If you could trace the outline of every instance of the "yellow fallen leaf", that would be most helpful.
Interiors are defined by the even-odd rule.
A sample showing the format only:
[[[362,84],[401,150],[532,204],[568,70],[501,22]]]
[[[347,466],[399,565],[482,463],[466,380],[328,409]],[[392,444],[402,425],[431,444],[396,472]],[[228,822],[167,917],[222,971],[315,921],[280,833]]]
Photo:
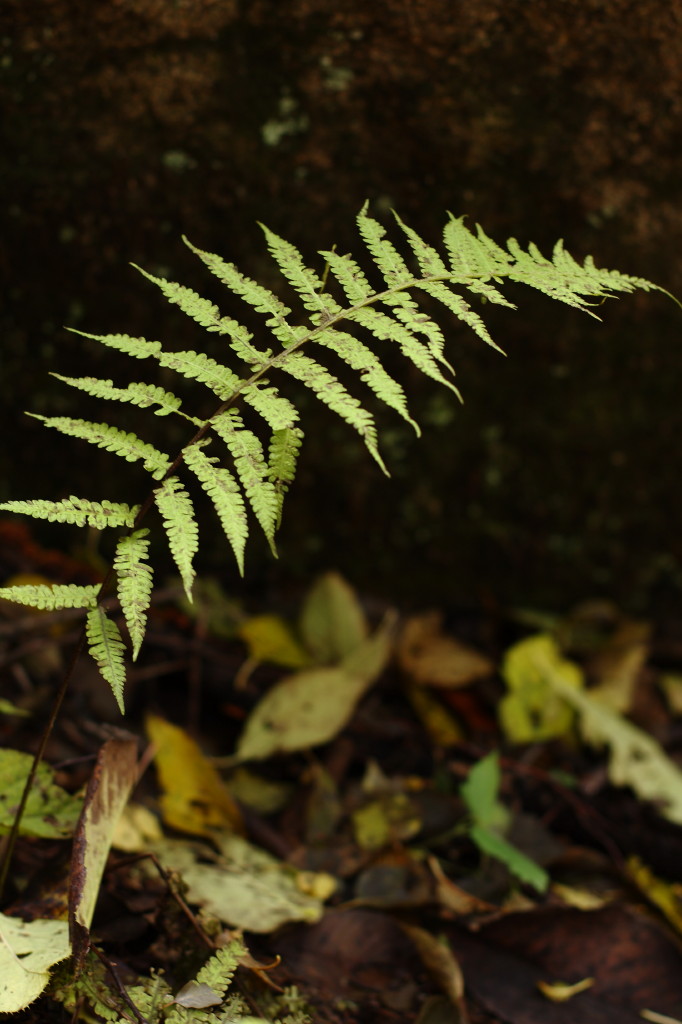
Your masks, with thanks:
[[[572,984],[561,982],[545,982],[541,980],[537,982],[538,989],[551,1001],[557,1003],[563,1003],[568,1001],[577,995],[593,986],[594,982],[594,978],[588,978]]]
[[[202,752],[194,740],[181,728],[158,716],[148,714],[145,725],[148,737],[156,748],[155,761],[162,793],[160,805],[164,821],[171,827],[197,835],[212,836],[218,831],[243,831],[243,826],[240,812],[215,768]]]
[[[162,839],[163,834],[157,819],[153,813],[142,804],[130,802],[124,809],[115,828],[112,841],[112,847],[129,853],[140,852],[147,849],[149,845]]]
[[[443,705],[438,698],[426,689],[413,684],[406,687],[406,694],[412,706],[435,746],[446,748],[454,746],[463,741],[464,737],[463,731],[454,717]]]
[[[324,665],[336,663],[361,645],[367,638],[369,630],[364,613],[353,589],[338,573],[330,572],[321,577],[313,586],[306,597],[300,619],[301,634],[306,645],[318,664]]]
[[[295,637],[289,625],[280,617],[273,615],[260,615],[245,620],[239,627],[238,634],[248,647],[250,659],[257,662],[270,662],[288,668],[304,668],[310,664],[310,657]]]
[[[441,616],[437,613],[429,613],[409,618],[403,626],[397,645],[397,658],[400,666],[415,684],[452,688],[463,687],[492,674],[494,667],[491,661],[472,648],[443,633],[441,629]]]
[[[583,674],[577,666],[563,657],[556,641],[548,634],[539,634],[521,641],[507,651],[501,670],[509,691],[500,702],[498,712],[501,725],[507,738],[514,743],[540,742],[565,735],[571,731],[575,718],[573,710],[551,684],[553,679],[557,679],[568,688],[581,689],[584,685]]]
[[[638,858],[633,856],[628,859],[627,864],[628,874],[640,891],[646,896],[649,901],[658,907],[677,932],[682,935],[682,892],[679,885],[672,884],[665,882],[659,878]]]

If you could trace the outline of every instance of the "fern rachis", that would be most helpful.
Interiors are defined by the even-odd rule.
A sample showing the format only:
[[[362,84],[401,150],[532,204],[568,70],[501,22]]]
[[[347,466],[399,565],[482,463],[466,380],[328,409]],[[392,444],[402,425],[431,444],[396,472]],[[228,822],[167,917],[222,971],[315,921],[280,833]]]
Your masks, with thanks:
[[[277,379],[282,372],[303,385],[358,432],[372,456],[385,471],[374,416],[323,362],[330,350],[384,403],[420,432],[410,415],[404,390],[375,355],[374,346],[394,345],[421,372],[458,393],[445,352],[445,331],[430,313],[433,301],[499,351],[482,318],[469,302],[482,299],[515,309],[499,289],[505,280],[525,284],[593,316],[589,300],[598,302],[615,293],[658,288],[646,280],[596,268],[590,257],[581,266],[557,243],[549,260],[532,245],[525,250],[512,238],[503,249],[478,228],[474,235],[460,219],[450,216],[443,231],[444,255],[396,217],[417,270],[413,269],[365,208],[358,215],[358,229],[383,284],[375,289],[356,259],[326,249],[320,253],[326,264],[321,274],[306,265],[296,247],[263,227],[269,250],[304,312],[296,314],[282,299],[223,259],[187,244],[226,288],[265,318],[266,346],[254,344],[252,332],[191,289],[141,271],[173,303],[207,331],[226,338],[230,363],[192,350],[169,352],[159,342],[125,335],[84,335],[135,359],[149,360],[211,390],[219,403],[208,419],[189,412],[175,394],[146,381],[119,387],[111,380],[54,376],[95,398],[151,409],[156,416],[178,416],[192,425],[193,434],[174,458],[133,434],[107,423],[61,417],[36,417],[52,428],[92,443],[144,468],[154,483],[140,506],[78,498],[5,502],[0,509],[64,523],[125,529],[103,587],[15,587],[2,590],[3,597],[39,608],[79,607],[87,611],[86,637],[91,651],[121,706],[125,673],[122,640],[115,622],[106,615],[100,600],[114,581],[135,658],[143,640],[152,585],[152,569],[147,560],[149,530],[139,528],[155,504],[188,595],[194,578],[193,559],[200,545],[189,482],[210,497],[241,571],[249,528],[248,506],[273,549],[286,491],[293,481],[303,433],[296,404],[278,390]],[[338,298],[326,289],[330,281]]]

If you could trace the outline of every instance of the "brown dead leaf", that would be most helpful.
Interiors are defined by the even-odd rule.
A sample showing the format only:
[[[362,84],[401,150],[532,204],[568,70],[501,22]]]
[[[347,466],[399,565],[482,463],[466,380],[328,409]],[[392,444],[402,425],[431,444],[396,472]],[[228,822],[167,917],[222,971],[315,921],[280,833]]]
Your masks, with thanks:
[[[414,683],[447,688],[463,687],[488,676],[494,671],[493,663],[474,649],[443,633],[441,628],[442,618],[439,613],[433,612],[409,618],[403,625],[397,644],[397,656],[399,665]]]

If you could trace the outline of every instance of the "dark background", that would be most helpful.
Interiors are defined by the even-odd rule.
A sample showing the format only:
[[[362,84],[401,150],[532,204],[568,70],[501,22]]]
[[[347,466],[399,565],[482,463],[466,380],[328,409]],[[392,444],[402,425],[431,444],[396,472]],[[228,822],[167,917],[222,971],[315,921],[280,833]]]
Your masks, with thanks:
[[[143,476],[113,457],[49,431],[22,416],[22,409],[105,418],[109,412],[48,378],[48,370],[119,377],[129,369],[63,329],[65,324],[96,333],[122,332],[194,347],[215,344],[128,266],[131,261],[219,298],[213,284],[181,242],[181,233],[276,287],[256,220],[295,242],[308,257],[332,244],[358,252],[353,216],[367,197],[380,217],[391,207],[434,243],[448,209],[482,223],[492,237],[533,240],[546,249],[560,236],[575,255],[646,277],[682,295],[682,4],[604,0],[336,0],[250,0],[5,0],[0,9],[0,64],[3,116],[0,142],[2,319],[0,326],[0,498],[51,497],[72,493],[137,502],[145,491]],[[661,295],[625,297],[603,308],[603,324],[533,294],[510,292],[520,311],[485,310],[506,361],[453,321],[450,348],[465,406],[399,367],[426,436],[418,443],[397,420],[380,416],[392,480],[382,478],[350,431],[310,402],[305,457],[286,509],[278,563],[272,563],[254,528],[246,559],[252,587],[301,582],[333,565],[364,589],[412,604],[524,603],[561,608],[579,598],[608,595],[628,607],[676,606],[682,593],[678,439],[682,425],[679,342],[682,313]],[[204,567],[236,587],[231,557],[218,537],[205,537]]]

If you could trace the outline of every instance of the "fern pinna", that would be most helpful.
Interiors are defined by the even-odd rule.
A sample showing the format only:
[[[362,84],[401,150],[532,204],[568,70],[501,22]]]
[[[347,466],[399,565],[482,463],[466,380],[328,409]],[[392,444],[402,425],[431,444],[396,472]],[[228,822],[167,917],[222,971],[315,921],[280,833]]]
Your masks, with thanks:
[[[340,357],[374,394],[420,433],[410,415],[404,390],[382,365],[371,344],[394,345],[418,370],[458,394],[446,354],[445,332],[430,312],[437,303],[445,307],[446,329],[454,318],[468,325],[485,343],[497,348],[482,318],[470,303],[483,300],[514,308],[498,287],[506,281],[528,285],[563,303],[592,314],[589,300],[656,286],[643,279],[597,268],[589,257],[579,265],[558,242],[549,260],[532,244],[526,251],[512,238],[503,249],[479,228],[472,234],[461,218],[449,217],[443,232],[444,253],[439,252],[395,215],[411,252],[405,259],[364,207],[356,221],[373,266],[373,283],[352,256],[322,250],[323,275],[307,266],[297,248],[263,226],[267,245],[300,308],[295,312],[275,294],[217,256],[185,243],[226,287],[265,318],[264,342],[255,343],[252,333],[191,289],[141,271],[172,302],[207,331],[225,336],[231,353],[230,366],[196,351],[166,351],[160,342],[120,335],[83,335],[135,359],[150,360],[213,391],[219,404],[208,420],[191,415],[176,395],[149,382],[117,387],[110,379],[55,377],[95,397],[150,409],[158,416],[176,415],[188,421],[192,435],[174,458],[134,434],[111,425],[67,417],[38,417],[45,425],[142,464],[154,481],[153,491],[141,506],[77,498],[5,502],[0,509],[58,522],[123,529],[109,575],[102,587],[57,585],[10,586],[1,591],[3,598],[44,610],[71,607],[87,609],[86,632],[88,646],[123,711],[125,645],[116,622],[106,614],[100,602],[113,576],[135,659],[142,643],[152,588],[152,569],[147,559],[149,531],[140,524],[155,504],[186,591],[191,596],[198,531],[188,484],[192,480],[210,497],[242,574],[251,513],[273,549],[285,495],[294,478],[303,435],[298,409],[270,380],[281,372],[297,380],[355,430],[385,473],[374,416],[362,401],[352,395],[323,361],[328,350]]]

